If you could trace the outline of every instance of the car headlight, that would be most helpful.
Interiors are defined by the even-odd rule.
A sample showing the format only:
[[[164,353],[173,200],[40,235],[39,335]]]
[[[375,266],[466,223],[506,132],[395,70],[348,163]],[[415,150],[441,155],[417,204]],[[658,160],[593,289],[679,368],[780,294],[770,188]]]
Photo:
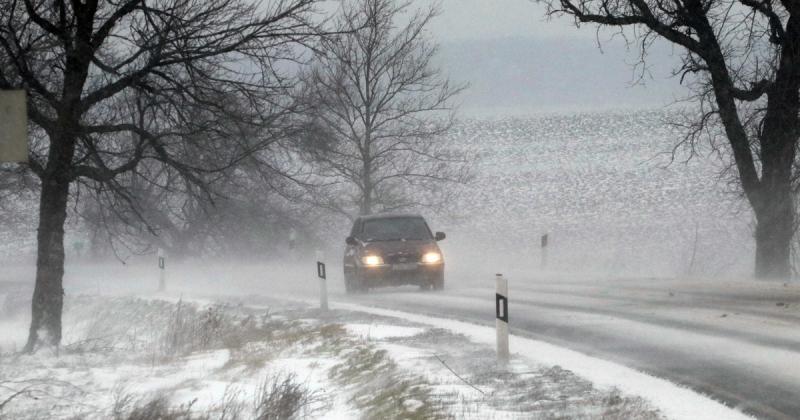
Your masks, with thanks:
[[[377,255],[368,255],[362,257],[362,263],[367,266],[374,266],[383,265],[384,263],[383,258]]]
[[[427,252],[429,253],[425,253],[422,257],[422,262],[427,264],[431,264],[438,263],[442,261],[442,257],[440,253],[436,252]]]

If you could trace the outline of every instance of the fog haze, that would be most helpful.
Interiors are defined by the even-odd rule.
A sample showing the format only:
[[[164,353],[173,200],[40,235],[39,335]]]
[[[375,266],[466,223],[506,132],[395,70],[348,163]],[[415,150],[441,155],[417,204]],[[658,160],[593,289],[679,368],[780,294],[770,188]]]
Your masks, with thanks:
[[[597,32],[589,24],[577,29],[571,19],[553,17],[548,19],[543,5],[527,0],[482,1],[478,0],[446,0],[441,3],[441,15],[431,23],[431,35],[440,42],[440,66],[454,81],[470,83],[470,88],[460,97],[461,111],[465,114],[478,116],[497,115],[520,115],[532,113],[601,109],[660,108],[686,97],[686,91],[670,73],[679,63],[679,56],[672,46],[657,41],[649,50],[643,65],[637,45],[627,45],[622,37],[608,30]]]
[[[800,411],[800,285],[797,281],[800,246],[796,233],[789,248],[793,273],[771,282],[753,281],[772,230],[761,230],[752,197],[736,166],[725,133],[714,120],[686,142],[688,128],[675,123],[702,120],[688,89],[671,73],[680,66],[682,51],[656,38],[643,53],[635,37],[547,15],[544,4],[531,0],[191,0],[161,0],[131,9],[124,28],[97,35],[97,52],[80,64],[69,45],[88,45],[71,37],[98,29],[91,26],[128,2],[102,1],[94,20],[73,18],[80,2],[50,0],[78,29],[58,34],[29,16],[32,8],[0,6],[0,28],[25,22],[18,37],[48,41],[18,54],[34,63],[30,79],[0,45],[0,88],[26,90],[32,115],[30,164],[0,163],[0,246],[0,419],[283,418],[339,419],[450,418],[511,418],[710,419],[795,418]],[[751,151],[758,185],[769,170],[757,143],[766,137],[756,129],[737,144]],[[727,86],[733,107],[746,106],[745,95]],[[273,23],[258,22],[253,11],[277,14]],[[271,415],[284,404],[298,415]],[[172,20],[175,1],[188,17]],[[425,13],[434,4],[441,12],[429,22]],[[152,11],[171,17],[162,21],[145,16]],[[368,234],[365,223],[385,226]],[[157,414],[136,417],[145,408]]]

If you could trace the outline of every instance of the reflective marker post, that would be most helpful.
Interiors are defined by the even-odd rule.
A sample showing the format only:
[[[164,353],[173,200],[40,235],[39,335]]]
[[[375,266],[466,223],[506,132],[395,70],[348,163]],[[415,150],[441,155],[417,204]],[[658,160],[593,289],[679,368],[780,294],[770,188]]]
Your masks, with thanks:
[[[162,248],[158,248],[158,252],[157,253],[158,257],[159,277],[159,284],[158,291],[165,291],[165,262],[164,251]]]
[[[500,274],[496,274],[496,327],[497,349],[497,356],[499,364],[507,364],[510,358],[509,347],[508,312],[508,302],[507,298],[508,290],[508,285],[507,280]]]
[[[323,311],[327,311],[328,309],[327,284],[326,283],[326,268],[324,262],[324,253],[321,251],[316,251],[317,263],[317,272],[320,284],[320,307]]]
[[[540,268],[544,271],[547,267],[547,263],[548,241],[548,235],[547,233],[541,236],[541,261]]]

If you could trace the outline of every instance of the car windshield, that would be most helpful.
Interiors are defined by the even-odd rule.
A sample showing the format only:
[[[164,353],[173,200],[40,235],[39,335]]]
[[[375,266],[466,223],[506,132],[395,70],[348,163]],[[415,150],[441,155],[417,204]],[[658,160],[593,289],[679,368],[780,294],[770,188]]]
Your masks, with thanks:
[[[402,217],[398,218],[384,218],[364,221],[361,237],[367,242],[376,241],[407,240],[418,240],[431,239],[431,234],[424,220],[418,217]]]

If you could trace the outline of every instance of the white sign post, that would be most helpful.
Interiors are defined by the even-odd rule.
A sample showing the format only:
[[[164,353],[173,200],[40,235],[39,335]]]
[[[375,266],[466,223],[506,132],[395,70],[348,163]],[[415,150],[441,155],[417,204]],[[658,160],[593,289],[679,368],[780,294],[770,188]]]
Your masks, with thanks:
[[[549,243],[548,234],[546,233],[541,236],[541,262],[540,266],[541,270],[545,270],[547,267],[548,241]]]
[[[0,90],[0,162],[28,162],[27,116],[26,93],[24,90]]]
[[[326,311],[328,310],[328,303],[326,275],[326,269],[324,261],[324,254],[321,250],[316,251],[317,263],[317,274],[319,279],[320,289],[320,306],[321,310]]]
[[[165,283],[165,260],[164,251],[162,248],[158,248],[158,252],[157,253],[158,257],[159,277],[159,284],[158,291],[161,292],[165,291],[166,284]]]
[[[507,364],[510,358],[509,345],[508,312],[508,281],[500,274],[496,274],[496,330],[497,352],[498,362],[503,365]]]

